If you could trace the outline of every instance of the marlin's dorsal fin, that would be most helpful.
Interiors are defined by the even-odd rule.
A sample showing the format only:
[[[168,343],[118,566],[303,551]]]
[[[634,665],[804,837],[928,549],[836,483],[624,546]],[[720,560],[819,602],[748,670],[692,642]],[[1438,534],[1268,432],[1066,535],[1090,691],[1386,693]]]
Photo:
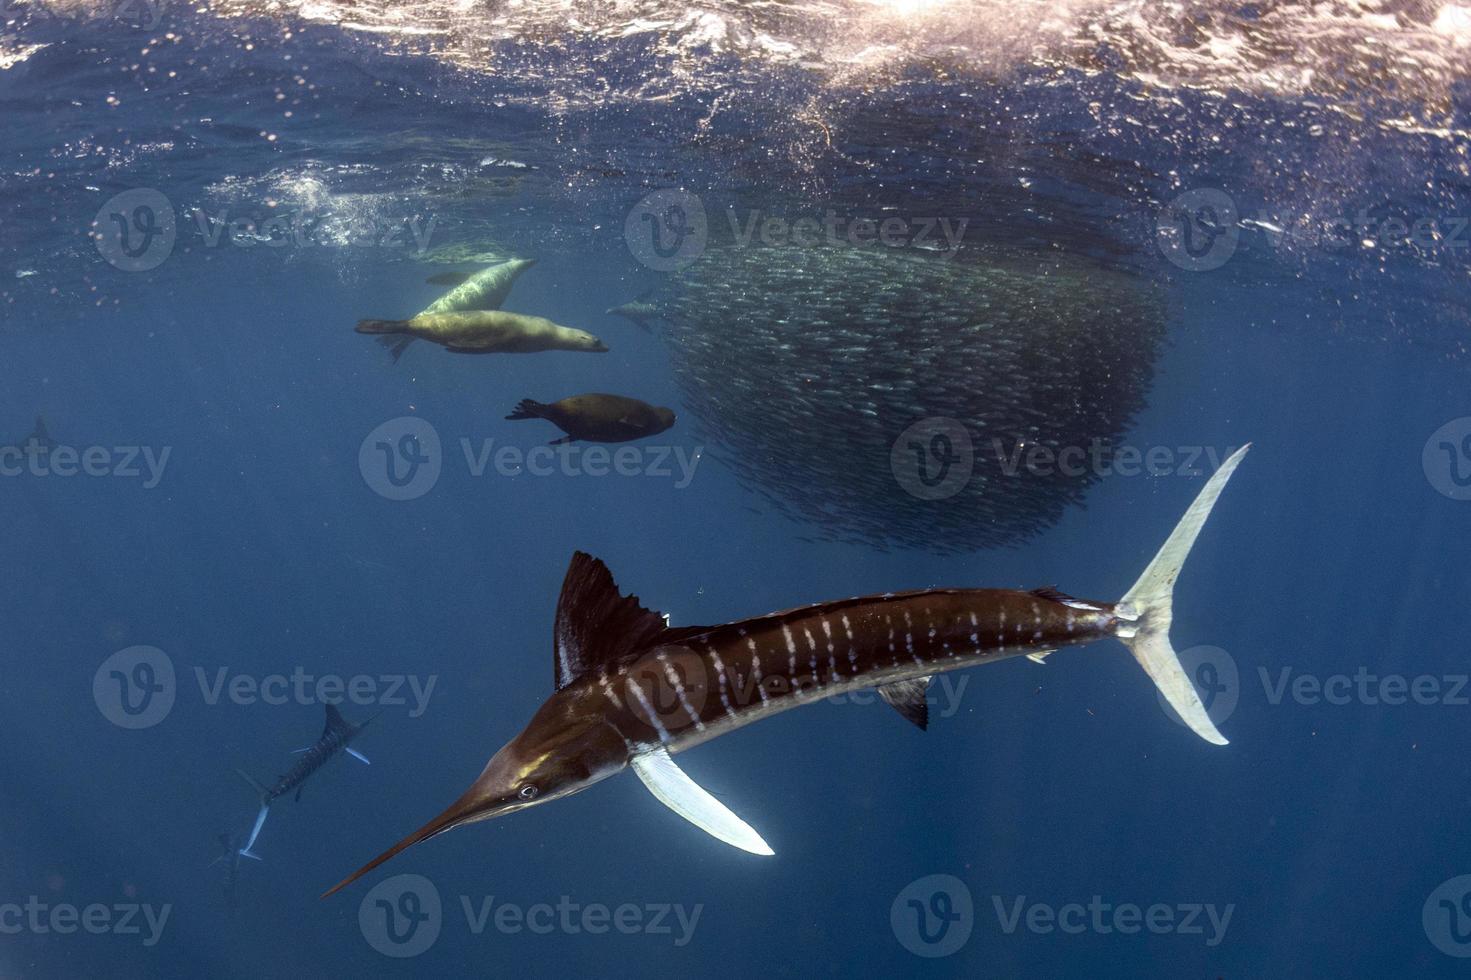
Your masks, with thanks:
[[[931,676],[917,678],[895,682],[879,686],[877,690],[881,697],[904,717],[922,730],[927,730],[928,712],[926,693]]]
[[[592,668],[616,664],[648,648],[666,628],[666,619],[661,613],[643,608],[636,596],[622,596],[608,568],[599,560],[579,550],[574,554],[566,575],[558,603],[554,624],[555,686],[559,691]]]
[[[1030,590],[1030,594],[1043,598],[1059,602],[1066,602],[1075,598],[1062,592],[1054,586],[1044,586]]]

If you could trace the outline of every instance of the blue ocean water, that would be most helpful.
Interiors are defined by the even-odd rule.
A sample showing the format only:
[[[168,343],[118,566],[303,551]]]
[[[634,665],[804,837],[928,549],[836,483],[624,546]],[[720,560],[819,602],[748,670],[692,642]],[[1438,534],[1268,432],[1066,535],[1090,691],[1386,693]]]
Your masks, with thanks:
[[[94,4],[0,3],[0,445],[19,447],[44,419],[46,463],[4,469],[0,795],[0,976],[237,976],[1458,976],[1471,950],[1471,855],[1455,831],[1471,801],[1462,770],[1469,707],[1463,547],[1471,527],[1471,407],[1467,382],[1471,14],[1458,5],[1198,5],[1185,12],[1100,2],[1037,7],[917,0],[750,6],[738,3]],[[1118,439],[1159,465],[1110,468],[1048,529],[1004,549],[867,541],[773,501],[794,491],[730,449],[720,419],[699,417],[666,323],[647,330],[607,310],[673,281],[640,242],[643,203],[660,192],[703,207],[713,242],[736,216],[966,221],[959,264],[993,253],[1083,259],[1145,283],[1166,310],[1147,400]],[[553,691],[552,616],[570,556],[586,550],[672,624],[721,623],[838,597],[935,587],[1057,587],[1112,602],[1128,589],[1222,457],[1254,444],[1190,557],[1176,592],[1174,639],[1229,746],[1208,745],[1170,717],[1126,651],[1114,641],[939,676],[923,733],[869,695],[802,706],[691,750],[679,763],[772,843],[775,858],[747,855],[701,834],[624,773],[565,800],[429,840],[327,900],[320,893],[451,804]],[[424,280],[514,255],[535,258],[504,307],[592,331],[609,352],[462,356],[419,341],[398,362],[352,327],[362,317],[408,317],[446,291]],[[579,452],[529,472],[524,455],[558,435],[551,423],[504,420],[518,400],[612,391],[676,409],[675,428],[637,443],[629,474]],[[322,732],[324,701],[339,701],[371,766],[339,757],[278,803],[229,890],[218,836],[247,834],[259,802],[235,768],[269,781]],[[762,362],[755,351],[694,383],[733,385]],[[399,439],[426,426],[438,441],[415,470]],[[1078,298],[1042,284],[1023,321]],[[801,304],[772,295],[739,298],[801,319]],[[886,285],[861,276],[822,286],[863,295]],[[851,432],[839,427],[815,433],[842,455]],[[1037,411],[1057,408],[1038,366]],[[943,261],[911,238],[896,250]],[[1083,364],[1102,385],[1117,368]]]

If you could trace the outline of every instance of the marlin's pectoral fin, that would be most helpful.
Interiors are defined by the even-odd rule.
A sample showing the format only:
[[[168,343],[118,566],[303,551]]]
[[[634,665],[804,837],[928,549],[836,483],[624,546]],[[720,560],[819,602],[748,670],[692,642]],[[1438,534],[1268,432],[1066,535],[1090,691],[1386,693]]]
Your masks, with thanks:
[[[1052,650],[1040,651],[1026,655],[1027,659],[1039,664],[1045,664],[1045,658],[1057,651],[1054,649]]]
[[[754,854],[771,856],[775,853],[756,831],[696,783],[676,765],[666,749],[660,748],[631,757],[630,766],[655,797],[678,814],[721,841]]]
[[[365,764],[371,764],[369,759],[359,751],[350,747],[346,747],[344,750],[347,754]]]
[[[237,852],[240,856],[249,858],[258,861],[263,861],[263,859],[260,855],[247,851],[243,850],[238,852]]]

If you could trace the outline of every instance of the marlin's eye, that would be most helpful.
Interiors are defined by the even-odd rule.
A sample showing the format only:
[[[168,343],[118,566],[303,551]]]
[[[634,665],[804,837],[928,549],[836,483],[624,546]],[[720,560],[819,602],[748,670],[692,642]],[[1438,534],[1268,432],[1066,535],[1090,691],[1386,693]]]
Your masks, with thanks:
[[[536,786],[531,784],[526,784],[521,787],[517,794],[520,799],[524,801],[529,801],[535,798],[538,794],[538,790]]]

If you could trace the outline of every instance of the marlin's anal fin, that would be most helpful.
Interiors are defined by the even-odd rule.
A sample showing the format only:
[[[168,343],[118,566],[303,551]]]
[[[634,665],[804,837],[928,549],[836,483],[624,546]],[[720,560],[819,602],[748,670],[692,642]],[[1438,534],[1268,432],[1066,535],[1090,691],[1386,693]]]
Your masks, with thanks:
[[[633,770],[655,797],[675,812],[719,840],[751,853],[770,857],[775,853],[756,831],[695,782],[677,766],[666,749],[661,748],[632,756],[630,763]]]
[[[1039,664],[1045,664],[1045,658],[1056,652],[1056,648],[1051,650],[1040,651],[1026,655],[1027,659]]]
[[[926,676],[882,685],[877,688],[879,695],[901,715],[922,730],[927,730],[928,718],[928,708],[926,693],[930,677]]]
[[[351,747],[345,747],[344,751],[352,757],[365,764],[371,764],[369,759],[359,751]]]

